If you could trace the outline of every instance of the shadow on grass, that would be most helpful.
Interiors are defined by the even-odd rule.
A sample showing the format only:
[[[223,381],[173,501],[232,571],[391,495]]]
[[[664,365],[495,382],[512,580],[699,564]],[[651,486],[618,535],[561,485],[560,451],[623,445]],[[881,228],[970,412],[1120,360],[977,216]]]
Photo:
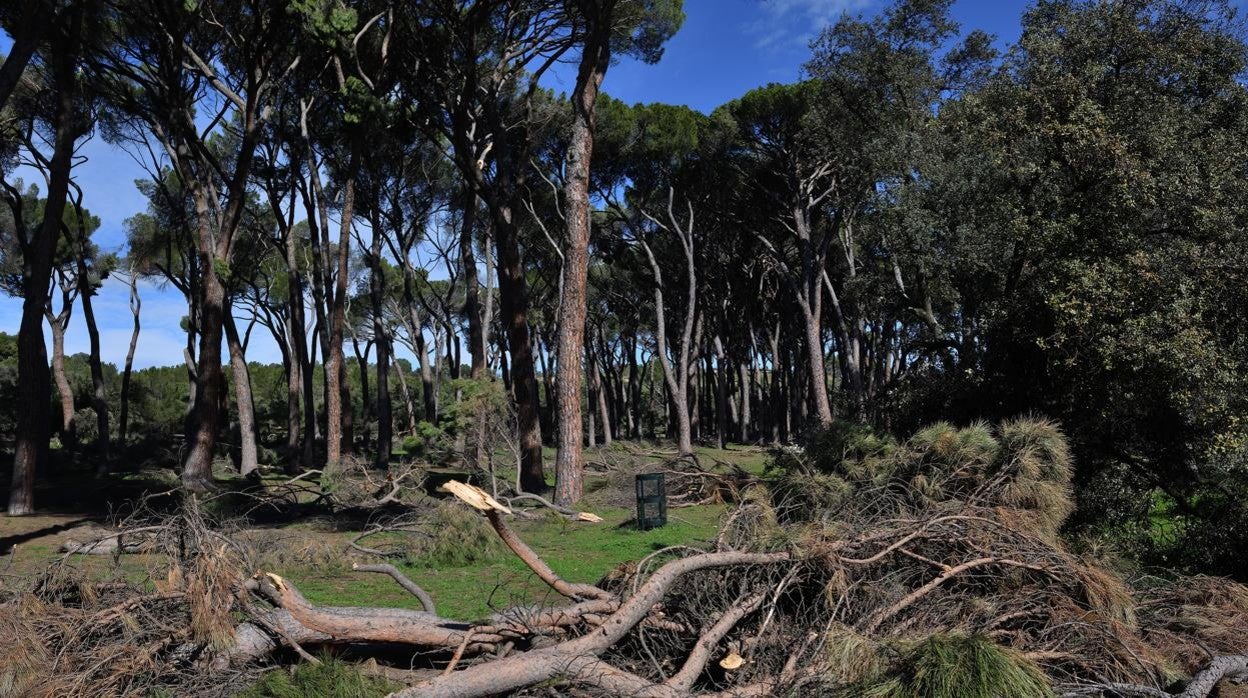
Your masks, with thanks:
[[[80,524],[94,521],[94,518],[80,518],[16,535],[0,538],[0,556],[9,554],[14,546],[28,541],[62,532],[73,528]]]

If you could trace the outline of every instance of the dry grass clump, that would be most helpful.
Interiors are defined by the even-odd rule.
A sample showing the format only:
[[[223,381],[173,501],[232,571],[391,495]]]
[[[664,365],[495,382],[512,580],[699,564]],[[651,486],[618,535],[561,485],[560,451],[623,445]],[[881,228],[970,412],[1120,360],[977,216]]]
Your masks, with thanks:
[[[281,529],[244,529],[233,533],[231,537],[241,546],[247,550],[250,564],[254,569],[287,569],[301,567],[329,570],[349,568],[349,561],[345,557],[342,542],[322,531],[298,528]]]
[[[449,501],[439,503],[430,514],[430,535],[418,550],[419,556],[437,566],[454,567],[495,561],[502,558],[506,551],[499,539],[478,514]]]
[[[50,566],[29,589],[0,605],[0,636],[7,638],[0,660],[0,696],[150,695],[162,690],[181,695],[225,695],[241,686],[241,674],[227,670],[214,676],[190,670],[200,653],[232,644],[238,606],[235,593],[247,567],[245,550],[204,520],[193,498],[180,514],[167,518],[128,522],[128,527],[149,534],[153,545],[159,552],[143,580],[135,580],[132,573],[103,582],[93,581],[73,566],[69,555]]]
[[[1164,649],[1165,653],[1182,672],[1190,672],[1206,663],[1210,654],[1242,654],[1248,642],[1248,586],[1217,577],[1192,576],[1172,579],[1143,578],[1137,584],[1138,613],[1144,635],[1150,643]]]

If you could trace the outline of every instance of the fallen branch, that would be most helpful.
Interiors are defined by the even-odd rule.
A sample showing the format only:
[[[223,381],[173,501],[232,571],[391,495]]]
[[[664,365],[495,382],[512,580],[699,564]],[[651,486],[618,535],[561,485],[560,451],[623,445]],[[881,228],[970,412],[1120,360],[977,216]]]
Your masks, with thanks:
[[[655,696],[680,695],[664,686],[655,687],[643,678],[640,685],[627,679],[631,675],[621,670],[608,670],[596,657],[619,641],[643,620],[654,606],[659,603],[677,580],[693,572],[710,568],[743,565],[768,565],[790,560],[788,552],[765,553],[715,552],[673,560],[660,568],[592,633],[545,649],[541,649],[470,667],[450,675],[430,680],[393,694],[397,698],[469,698],[507,692],[545,681],[560,675],[586,680],[586,672],[612,684],[604,687],[617,691],[627,683],[628,693],[649,694],[634,690],[651,686]]]
[[[383,563],[362,565],[354,562],[351,569],[358,571],[388,574],[397,583],[420,601],[425,612],[436,615],[436,608],[433,598],[423,589],[412,581],[393,565]]]

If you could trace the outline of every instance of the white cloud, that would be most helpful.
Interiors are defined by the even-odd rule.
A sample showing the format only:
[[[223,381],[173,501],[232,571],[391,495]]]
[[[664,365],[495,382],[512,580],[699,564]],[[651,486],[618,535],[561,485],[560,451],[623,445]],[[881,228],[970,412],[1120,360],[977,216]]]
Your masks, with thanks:
[[[761,50],[781,51],[804,50],[823,28],[834,23],[846,12],[852,12],[871,4],[871,0],[762,0],[763,21],[749,28],[750,32],[757,36],[755,47]]]

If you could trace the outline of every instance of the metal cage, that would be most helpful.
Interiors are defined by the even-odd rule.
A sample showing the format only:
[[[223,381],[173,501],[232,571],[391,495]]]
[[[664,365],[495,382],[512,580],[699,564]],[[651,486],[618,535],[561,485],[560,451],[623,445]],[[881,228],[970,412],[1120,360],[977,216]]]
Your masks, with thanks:
[[[637,526],[641,531],[664,526],[667,521],[667,502],[665,488],[664,473],[653,473],[636,475]]]

